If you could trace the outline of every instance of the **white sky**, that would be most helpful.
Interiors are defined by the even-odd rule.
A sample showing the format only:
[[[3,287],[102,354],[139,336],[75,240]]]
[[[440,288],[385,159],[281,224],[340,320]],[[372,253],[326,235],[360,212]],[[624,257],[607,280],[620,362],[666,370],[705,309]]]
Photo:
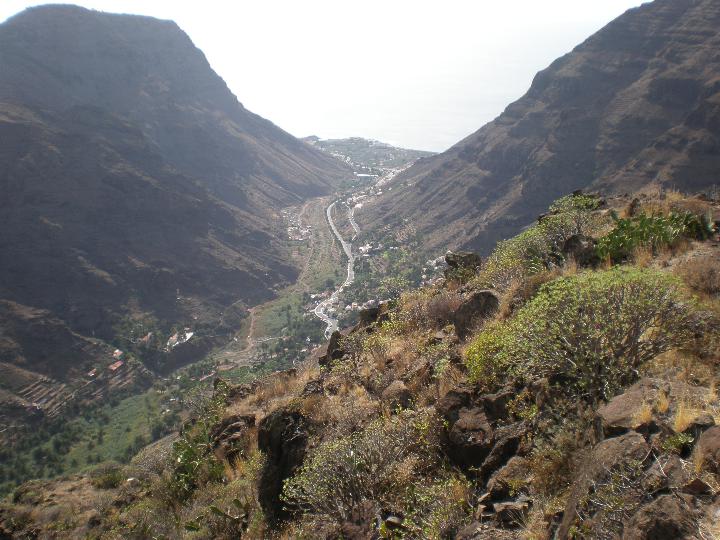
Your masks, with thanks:
[[[641,4],[643,0],[210,0],[198,1],[160,0],[76,0],[76,4],[103,11],[139,14],[175,20],[206,55],[210,63],[247,108],[265,117],[296,136],[316,135],[327,138],[362,136],[412,148],[442,151],[484,125],[527,90],[534,74],[626,10]],[[0,21],[32,5],[51,3],[23,0],[0,0]]]

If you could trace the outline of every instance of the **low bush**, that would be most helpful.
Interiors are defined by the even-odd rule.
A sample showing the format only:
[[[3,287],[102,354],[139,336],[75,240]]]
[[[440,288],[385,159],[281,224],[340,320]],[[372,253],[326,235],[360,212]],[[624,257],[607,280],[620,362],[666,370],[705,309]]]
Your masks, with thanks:
[[[613,396],[616,392],[634,381],[642,364],[667,350],[692,343],[700,323],[694,303],[684,298],[674,277],[655,271],[618,267],[607,271],[589,272],[557,279],[543,286],[535,297],[507,322],[487,326],[472,342],[466,354],[471,377],[476,381],[492,384],[509,375],[527,383],[542,376],[561,383],[565,390],[592,404]]]
[[[350,518],[352,511],[365,501],[370,501],[388,511],[402,507],[402,501],[409,499],[411,487],[421,480],[423,474],[436,465],[437,455],[436,427],[434,417],[427,413],[417,413],[410,411],[403,411],[390,418],[381,418],[372,422],[364,429],[350,435],[325,442],[315,450],[295,476],[286,481],[282,499],[292,508],[325,520],[341,523]]]
[[[119,464],[112,462],[108,462],[99,465],[92,470],[89,475],[90,481],[93,486],[99,489],[112,489],[116,488],[122,483],[124,476],[122,468]]]
[[[700,216],[689,212],[673,212],[666,215],[650,215],[642,214],[628,218],[619,218],[613,214],[615,226],[608,234],[599,240],[597,247],[597,252],[601,259],[616,262],[621,262],[628,259],[637,248],[646,248],[655,252],[662,248],[674,246],[683,239],[696,239],[703,240],[709,238],[713,232],[713,225],[704,215]]]
[[[471,495],[471,484],[463,477],[458,474],[449,474],[436,479],[427,485],[418,486],[406,502],[403,514],[407,517],[403,523],[405,531],[404,537],[408,538],[437,539],[452,538],[459,528],[469,519],[472,508],[470,503]]]
[[[695,291],[701,293],[711,296],[715,296],[720,295],[720,261],[717,256],[707,255],[702,257],[694,258],[681,264],[677,272],[686,284]]]
[[[486,261],[476,281],[480,285],[505,290],[514,282],[521,282],[527,277],[561,265],[566,261],[561,249],[566,239],[573,235],[589,235],[602,223],[603,218],[593,211],[599,207],[600,201],[595,197],[587,195],[564,196],[551,205],[550,210],[539,222],[513,238],[500,242]]]

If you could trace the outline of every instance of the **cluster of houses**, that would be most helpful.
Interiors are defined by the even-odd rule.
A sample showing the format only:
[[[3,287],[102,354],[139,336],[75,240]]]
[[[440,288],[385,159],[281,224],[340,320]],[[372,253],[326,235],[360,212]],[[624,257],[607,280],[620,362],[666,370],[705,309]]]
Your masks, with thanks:
[[[168,352],[177,346],[186,342],[190,340],[195,333],[189,328],[185,328],[182,332],[177,332],[171,336],[168,340],[166,344],[165,351]]]
[[[112,355],[112,359],[115,361],[106,368],[111,372],[116,372],[119,368],[123,366],[125,362],[122,359],[125,353],[119,349],[115,349]],[[98,373],[98,368],[94,368],[85,375],[91,379],[96,377]]]
[[[310,236],[313,228],[309,225],[303,225],[296,212],[285,209],[287,210],[283,210],[283,216],[288,225],[287,226],[287,230],[288,238],[293,241],[306,241]]]

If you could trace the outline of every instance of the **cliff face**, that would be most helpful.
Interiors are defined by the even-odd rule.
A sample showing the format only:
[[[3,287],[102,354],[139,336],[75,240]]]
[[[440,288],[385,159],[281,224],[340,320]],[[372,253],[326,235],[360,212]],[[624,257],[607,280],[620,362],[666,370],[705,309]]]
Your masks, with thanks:
[[[274,288],[296,277],[285,251],[279,208],[328,192],[349,170],[331,157],[298,140],[242,106],[191,41],[174,23],[142,17],[104,14],[70,6],[48,6],[29,9],[0,26],[0,191],[3,200],[0,216],[0,298],[52,312],[77,332],[110,339],[114,322],[128,313],[148,313],[166,321],[211,320],[232,303],[251,304],[269,298]]]
[[[720,4],[713,0],[657,0],[627,12],[536,76],[527,94],[509,106],[499,117],[442,154],[419,162],[398,178],[397,187],[359,218],[368,227],[373,223],[394,224],[410,219],[425,237],[428,248],[465,246],[487,252],[497,240],[509,237],[531,221],[552,200],[575,189],[586,188],[625,193],[656,185],[692,191],[716,184],[720,167],[720,14]]]

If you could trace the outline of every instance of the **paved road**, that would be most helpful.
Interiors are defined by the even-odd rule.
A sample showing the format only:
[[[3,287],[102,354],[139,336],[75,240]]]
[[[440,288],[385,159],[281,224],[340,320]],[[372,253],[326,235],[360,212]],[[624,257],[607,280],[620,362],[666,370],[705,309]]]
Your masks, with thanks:
[[[352,250],[352,244],[344,239],[336,227],[332,217],[332,211],[338,201],[332,203],[327,207],[326,212],[328,223],[333,233],[339,241],[347,258],[347,276],[344,282],[334,291],[330,297],[317,305],[313,313],[326,324],[325,337],[329,338],[332,333],[338,329],[338,322],[337,318],[331,315],[329,311],[332,306],[337,303],[338,298],[340,294],[345,288],[353,283],[355,278],[354,269],[354,263],[355,259]],[[349,219],[355,231],[355,235],[359,234],[359,229],[354,221],[353,213],[355,209],[351,209],[349,213]]]

